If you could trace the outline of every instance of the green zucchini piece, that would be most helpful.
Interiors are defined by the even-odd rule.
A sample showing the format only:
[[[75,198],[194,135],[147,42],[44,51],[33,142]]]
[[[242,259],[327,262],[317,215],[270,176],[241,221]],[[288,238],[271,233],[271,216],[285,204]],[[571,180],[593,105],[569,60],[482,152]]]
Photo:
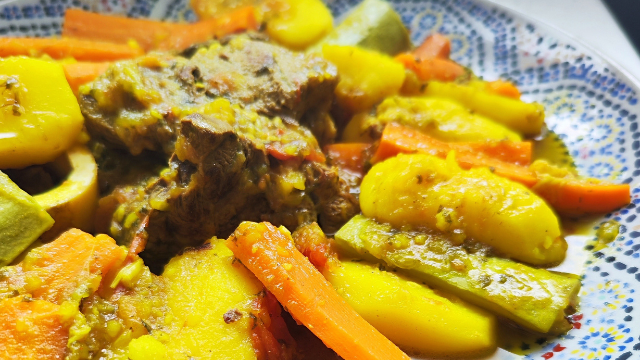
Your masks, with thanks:
[[[365,0],[330,33],[316,45],[310,51],[321,51],[323,44],[356,46],[381,52],[392,56],[402,52],[411,50],[412,46],[408,31],[399,16],[388,2],[381,0]]]
[[[5,174],[0,171],[0,266],[8,265],[17,257],[43,233],[53,225],[54,221],[50,215],[28,194],[22,190]]]
[[[449,292],[469,302],[510,320],[527,329],[542,333],[562,333],[570,329],[571,325],[565,316],[576,307],[580,281],[577,277],[534,268],[505,259],[485,256],[481,251],[471,252],[461,246],[457,246],[442,236],[420,232],[395,230],[389,225],[378,223],[359,214],[353,218],[334,235],[337,245],[351,252],[355,251],[367,259],[375,258],[392,267],[407,270],[409,275],[416,277],[430,285]]]

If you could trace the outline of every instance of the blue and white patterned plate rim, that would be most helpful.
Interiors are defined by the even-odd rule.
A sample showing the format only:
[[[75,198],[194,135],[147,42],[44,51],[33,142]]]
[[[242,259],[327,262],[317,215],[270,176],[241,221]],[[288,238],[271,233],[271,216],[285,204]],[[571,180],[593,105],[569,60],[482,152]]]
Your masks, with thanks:
[[[494,2],[490,0],[474,0],[480,3],[482,3],[489,7],[493,7],[499,9],[504,12],[509,12],[527,21],[527,22],[535,24],[539,27],[545,28],[547,32],[552,33],[556,36],[560,34],[572,43],[578,44],[585,49],[601,58],[606,62],[614,69],[625,76],[626,80],[633,84],[638,89],[640,89],[640,80],[618,62],[608,55],[591,45],[578,39],[577,37],[561,28],[551,23],[538,18],[532,17],[516,9],[500,4]],[[19,1],[17,0],[6,0],[9,1]]]
[[[640,222],[640,132],[638,118],[640,114],[640,82],[609,57],[550,24],[530,18],[525,14],[487,0],[390,0],[412,32],[412,38],[416,43],[433,31],[443,32],[452,38],[452,57],[489,79],[500,77],[516,81],[522,90],[524,99],[539,101],[545,105],[549,127],[560,134],[584,175],[632,184],[633,203],[601,219],[617,219],[622,224],[620,236],[605,249],[595,252],[580,242],[591,240],[578,237],[568,240],[580,244],[573,264],[583,269],[582,312],[584,318],[576,320],[576,328],[561,338],[521,345],[535,349],[527,359],[577,360],[584,359],[617,360],[640,359],[640,321],[634,319],[633,303],[640,301]],[[58,32],[66,6],[81,6],[87,9],[161,19],[194,19],[193,12],[188,9],[188,0],[0,0],[0,34],[25,35],[49,35]],[[360,0],[326,0],[337,19]],[[521,357],[501,351],[492,358],[513,359]]]

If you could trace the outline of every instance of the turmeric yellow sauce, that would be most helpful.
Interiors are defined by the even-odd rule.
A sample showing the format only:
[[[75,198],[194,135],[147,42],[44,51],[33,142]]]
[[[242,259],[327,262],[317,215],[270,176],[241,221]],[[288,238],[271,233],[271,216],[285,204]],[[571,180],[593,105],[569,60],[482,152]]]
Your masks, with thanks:
[[[449,59],[450,44],[446,36],[435,33],[415,48],[398,14],[383,0],[366,0],[338,25],[321,0],[238,1],[232,4],[192,0],[201,22],[186,24],[119,18],[76,10],[67,12],[62,39],[39,39],[15,40],[0,41],[0,102],[0,358],[79,359],[243,359],[254,360],[339,359],[480,358],[532,352],[573,328],[573,318],[580,315],[580,275],[591,252],[603,249],[618,236],[618,222],[599,223],[599,217],[630,202],[629,186],[581,178],[561,136],[546,130],[543,105],[522,101],[517,86],[505,81],[486,81]]]

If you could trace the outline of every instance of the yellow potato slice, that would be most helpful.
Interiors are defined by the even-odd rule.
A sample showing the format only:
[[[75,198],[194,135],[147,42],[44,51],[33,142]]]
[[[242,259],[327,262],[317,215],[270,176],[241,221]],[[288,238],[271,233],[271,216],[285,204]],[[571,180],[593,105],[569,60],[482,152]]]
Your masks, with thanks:
[[[257,359],[251,340],[251,304],[263,287],[259,280],[242,265],[234,260],[233,253],[224,245],[224,241],[213,239],[210,247],[206,246],[200,249],[193,249],[172,259],[166,266],[162,277],[169,283],[167,297],[169,310],[166,318],[168,339],[166,346],[167,355],[171,359],[193,358],[204,359]],[[224,314],[230,311],[240,315],[236,321],[225,323]]]
[[[404,226],[428,228],[445,233],[455,242],[460,243],[468,238],[490,245],[501,254],[533,265],[550,265],[558,263],[564,259],[568,244],[561,235],[559,221],[550,207],[539,197],[523,185],[495,175],[487,168],[479,168],[466,171],[460,169],[453,158],[443,159],[424,154],[401,155],[375,165],[364,178],[361,185],[360,204],[364,215],[400,228]]]
[[[453,296],[444,297],[427,287],[390,272],[380,270],[377,265],[360,262],[342,261],[339,266],[325,272],[325,276],[343,298],[368,322],[397,345],[407,350],[433,356],[475,355],[492,351],[496,348],[496,318],[487,312],[460,300]]]
[[[330,11],[322,1],[318,0],[283,0],[282,11],[276,12],[275,16],[267,21],[266,30],[270,37],[279,43],[293,50],[303,50],[320,40],[332,30],[333,26],[333,18]]]
[[[23,57],[12,57],[0,61],[0,86],[2,106],[0,108],[0,168],[20,168],[36,164],[51,162],[74,144],[82,128],[83,120],[78,103],[66,79],[62,66],[58,63]]]
[[[367,50],[352,46],[324,45],[322,51],[323,57],[337,66],[340,80],[335,91],[338,103],[350,111],[357,112],[366,110],[385,98],[398,93],[405,79],[405,71],[403,65],[395,61],[389,56],[375,51]]]

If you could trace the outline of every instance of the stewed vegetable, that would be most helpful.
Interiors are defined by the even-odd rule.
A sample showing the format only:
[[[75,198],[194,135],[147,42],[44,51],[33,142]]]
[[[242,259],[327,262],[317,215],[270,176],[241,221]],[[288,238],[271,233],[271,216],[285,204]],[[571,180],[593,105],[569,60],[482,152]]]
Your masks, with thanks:
[[[536,151],[545,141],[543,105],[523,101],[516,85],[504,80],[485,81],[449,58],[452,46],[445,34],[431,34],[415,48],[399,15],[383,0],[366,0],[336,25],[328,7],[320,0],[278,0],[222,2],[191,1],[201,20],[192,24],[125,18],[68,8],[60,38],[35,39],[0,38],[0,81],[3,103],[0,120],[0,358],[77,359],[384,359],[486,357],[497,350],[504,329],[550,339],[572,330],[571,316],[579,311],[580,275],[552,271],[568,254],[567,219],[611,212],[630,202],[629,186],[584,178],[545,151]],[[607,223],[598,250],[616,237],[615,224]]]

